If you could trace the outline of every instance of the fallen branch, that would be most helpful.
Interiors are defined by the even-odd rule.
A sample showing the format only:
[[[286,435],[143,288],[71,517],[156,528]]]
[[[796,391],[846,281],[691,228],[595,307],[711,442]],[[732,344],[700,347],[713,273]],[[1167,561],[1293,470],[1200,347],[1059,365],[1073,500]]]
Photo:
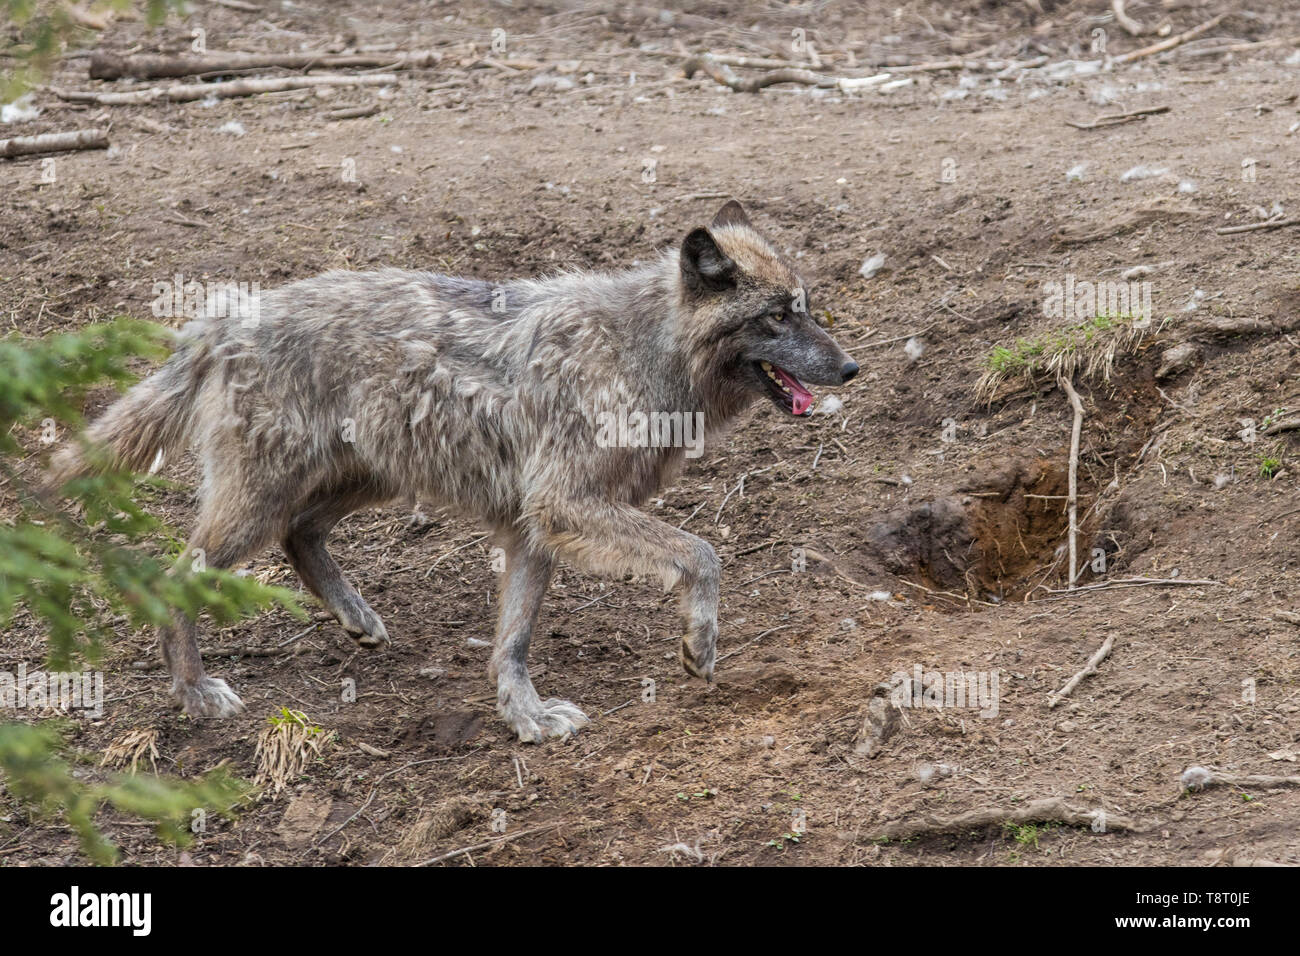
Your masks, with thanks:
[[[1288,431],[1300,430],[1300,419],[1292,418],[1275,422],[1266,427],[1262,433],[1266,436]]]
[[[1098,666],[1109,656],[1113,648],[1114,638],[1110,635],[1087,662],[1083,669],[1078,672],[1057,692],[1049,697],[1048,704],[1049,709],[1053,709],[1069,696],[1086,677],[1096,674]]]
[[[0,140],[0,157],[13,157],[32,154],[89,149],[106,149],[109,145],[107,131],[102,129],[88,129],[77,131],[41,134]]]
[[[1122,65],[1152,55],[1172,49],[1195,38],[1212,29],[1225,19],[1232,10],[1220,14],[1200,25],[1183,33],[1160,42],[1117,57],[1112,60],[1112,65]]]
[[[238,53],[212,53],[195,56],[138,55],[124,56],[99,52],[92,55],[89,67],[89,78],[94,79],[114,80],[126,77],[141,79],[171,78],[271,68],[282,68],[294,70],[360,68],[384,68],[392,70],[404,70],[426,68],[437,65],[442,56],[433,50],[407,53],[351,54],[289,53],[258,54]]]
[[[1215,785],[1277,787],[1300,786],[1300,776],[1282,776],[1257,774],[1243,775],[1211,771],[1205,767],[1195,766],[1187,768],[1182,774],[1180,780],[1185,790],[1199,791]]]
[[[1300,225],[1300,218],[1283,219],[1275,218],[1266,221],[1245,225],[1219,228],[1215,230],[1217,234],[1224,235],[1236,234],[1254,231],[1266,231],[1275,229]]]
[[[1029,801],[1021,807],[977,809],[953,815],[925,814],[909,820],[893,821],[867,837],[871,840],[900,840],[914,837],[958,833],[993,825],[1041,823],[1058,823],[1070,826],[1086,826],[1100,833],[1112,831],[1135,831],[1136,825],[1126,816],[1109,813],[1102,809],[1084,810],[1070,806],[1060,796]]]
[[[104,105],[131,105],[152,103],[157,101],[184,102],[212,98],[231,98],[327,86],[376,86],[397,83],[396,74],[372,74],[359,76],[333,75],[301,76],[264,79],[246,79],[226,82],[177,84],[170,87],[158,87],[126,92],[54,91],[60,99],[73,102],[88,102]]]
[[[1167,105],[1120,113],[1103,115],[1088,123],[1079,123],[1067,120],[1066,124],[1079,130],[1088,130],[1119,125],[1137,120],[1149,115],[1166,113],[1172,108]]]

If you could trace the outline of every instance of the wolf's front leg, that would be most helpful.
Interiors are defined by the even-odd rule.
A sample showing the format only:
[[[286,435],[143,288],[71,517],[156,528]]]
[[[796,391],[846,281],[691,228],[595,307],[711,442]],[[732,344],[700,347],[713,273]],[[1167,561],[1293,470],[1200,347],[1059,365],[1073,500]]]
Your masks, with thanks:
[[[630,573],[662,578],[667,589],[681,582],[684,632],[678,655],[686,672],[711,682],[716,661],[717,619],[721,565],[714,548],[702,539],[622,503],[583,501],[539,504],[532,511],[532,518],[543,531],[546,543],[560,555],[596,573]]]
[[[498,683],[498,710],[505,721],[524,742],[541,742],[549,737],[565,736],[576,731],[589,722],[587,716],[571,702],[553,698],[543,701],[536,692],[528,672],[527,657],[532,633],[552,571],[552,560],[547,556],[531,552],[522,544],[513,544],[507,551],[495,645],[488,672]]]

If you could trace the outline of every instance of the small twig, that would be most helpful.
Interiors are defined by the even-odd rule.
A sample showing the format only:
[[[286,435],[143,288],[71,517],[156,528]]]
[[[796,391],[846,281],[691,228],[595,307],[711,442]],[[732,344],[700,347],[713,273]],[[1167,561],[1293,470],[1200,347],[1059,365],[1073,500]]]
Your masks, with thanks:
[[[752,645],[767,635],[792,626],[789,624],[783,624],[764,631],[751,640],[716,659],[719,663],[739,653]]]
[[[1079,130],[1088,130],[1119,125],[1153,115],[1169,112],[1171,107],[1167,105],[1140,109],[1122,113],[1103,115],[1088,123],[1080,123],[1067,120],[1066,124]]]
[[[1283,219],[1278,217],[1269,220],[1257,223],[1245,225],[1219,228],[1215,230],[1217,234],[1224,235],[1243,233],[1253,231],[1270,230],[1300,225],[1300,218]]]
[[[895,337],[890,339],[866,343],[861,343],[854,346],[855,350],[859,349],[872,348],[895,343],[895,342],[902,341],[925,334],[933,328],[936,323],[933,323],[920,330]]]
[[[1110,635],[1088,661],[1082,670],[1076,673],[1061,689],[1049,698],[1048,703],[1049,709],[1053,709],[1072,693],[1075,688],[1087,677],[1095,674],[1100,663],[1109,656],[1113,648],[1114,638]]]
[[[500,837],[445,853],[425,861],[417,866],[428,866],[474,852],[495,847],[523,837],[543,832],[557,828],[561,824],[553,823],[520,831],[516,833]]]
[[[742,474],[736,486],[729,492],[725,496],[715,516],[715,526],[719,523],[722,512],[732,495],[739,491],[743,498],[743,489],[745,481],[749,473]]]
[[[475,544],[480,542],[489,536],[490,532],[480,535],[462,545],[449,550],[440,555],[425,573],[425,579],[436,569],[443,560],[453,554],[470,547]]]
[[[1210,579],[1193,579],[1171,578],[1164,579],[1142,578],[1129,578],[1082,586],[1071,589],[1060,589],[1042,588],[1052,595],[1079,595],[1086,592],[1149,586],[1228,586],[1221,582]]]

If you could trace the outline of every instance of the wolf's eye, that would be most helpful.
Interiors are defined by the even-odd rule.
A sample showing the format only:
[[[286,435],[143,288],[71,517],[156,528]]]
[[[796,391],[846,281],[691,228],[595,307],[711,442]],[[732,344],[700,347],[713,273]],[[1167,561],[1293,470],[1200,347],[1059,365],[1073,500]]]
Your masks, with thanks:
[[[776,322],[782,322],[785,318],[785,314],[783,310],[778,310],[769,313],[764,317]]]

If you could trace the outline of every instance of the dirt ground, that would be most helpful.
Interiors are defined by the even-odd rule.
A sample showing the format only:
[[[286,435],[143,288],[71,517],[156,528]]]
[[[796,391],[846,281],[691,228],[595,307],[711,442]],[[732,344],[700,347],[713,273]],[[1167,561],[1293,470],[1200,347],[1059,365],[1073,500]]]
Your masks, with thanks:
[[[159,29],[118,21],[97,39],[109,52],[185,52],[199,26],[210,50],[438,49],[443,61],[385,87],[291,92],[209,102],[87,107],[38,91],[39,117],[4,124],[2,136],[109,125],[112,149],[55,155],[53,183],[40,157],[0,161],[0,301],[7,330],[37,336],[124,312],[149,317],[154,283],[173,277],[276,285],[330,268],[415,267],[487,278],[629,264],[677,241],[733,196],[800,266],[863,374],[836,394],[843,408],[798,421],[756,404],[721,451],[692,466],[649,510],[712,541],[725,562],[717,684],[709,690],[678,665],[675,601],[647,582],[602,581],[562,567],[548,596],[531,660],[540,693],[572,699],[596,719],[574,739],[521,745],[497,718],[486,670],[496,582],[482,530],[456,517],[397,508],[354,515],[336,531],[331,550],[395,639],[379,654],[359,650],[332,620],[305,627],[282,611],[203,637],[209,668],[242,694],[248,713],[226,722],[185,719],[173,707],[152,634],[122,632],[105,659],[106,715],[77,723],[73,743],[96,753],[133,728],[158,731],[159,771],[189,776],[223,763],[251,779],[257,734],[279,707],[297,708],[338,737],[288,788],[212,825],[185,852],[158,843],[149,827],[104,812],[100,819],[131,865],[414,864],[486,842],[442,865],[1051,865],[1300,863],[1300,791],[1283,786],[1221,786],[1190,794],[1178,782],[1189,765],[1232,774],[1296,775],[1300,703],[1296,430],[1271,428],[1300,410],[1296,229],[1215,232],[1299,209],[1296,5],[1262,2],[1171,52],[1089,73],[1097,28],[1115,56],[1162,39],[1130,36],[1111,20],[1110,3],[756,3],[731,16],[725,4],[316,2],[242,11],[206,3]],[[1073,413],[1051,381],[979,402],[973,391],[989,352],[1061,324],[1043,313],[1044,282],[1113,280],[1146,265],[1157,323],[1109,380],[1079,384],[1086,411],[1079,468],[1084,588],[1064,594],[1065,492]],[[1045,62],[1003,75],[987,68],[903,72],[910,85],[850,92],[792,84],[736,93],[649,50],[791,57],[793,30],[805,29],[828,74],[961,57]],[[863,728],[877,684],[915,670],[997,675],[994,706],[883,708],[895,731],[873,746]],[[80,859],[67,829],[0,811],[0,863],[54,865]],[[966,810],[1014,810],[1052,796],[1113,825],[937,825]],[[1220,2],[1145,2],[1128,13],[1175,36],[1229,8]],[[0,646],[0,670],[43,660],[43,634],[21,615]],[[192,517],[193,470],[182,464],[157,510],[182,530]],[[84,56],[67,59],[51,83],[62,90],[127,89],[147,83],[89,81]],[[1112,654],[1055,709],[1047,701],[1111,637]],[[281,553],[269,551],[250,567],[266,580],[298,586]],[[1066,125],[1158,105],[1170,110],[1106,129]],[[375,103],[375,115],[334,122],[327,110]],[[1133,586],[1133,577],[1209,582]]]

